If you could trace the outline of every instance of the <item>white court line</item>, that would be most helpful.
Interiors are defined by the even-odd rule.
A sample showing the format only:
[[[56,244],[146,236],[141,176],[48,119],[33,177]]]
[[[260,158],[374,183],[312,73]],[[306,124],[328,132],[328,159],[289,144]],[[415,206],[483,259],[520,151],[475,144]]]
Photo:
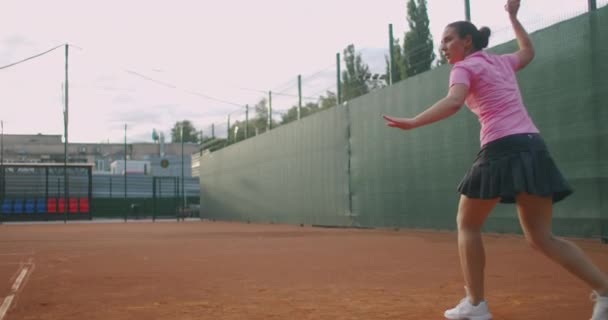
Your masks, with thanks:
[[[32,255],[35,253],[33,252],[20,252],[18,253],[0,253],[0,256],[11,255]]]
[[[3,303],[0,307],[0,320],[2,320],[5,316],[13,300],[14,296],[14,295],[11,294],[5,298]]]
[[[8,311],[13,300],[23,281],[26,276],[28,271],[28,267],[23,267],[20,272],[11,289],[11,294],[5,298],[3,303],[0,307],[0,320],[2,320],[5,316]]]
[[[21,284],[27,273],[28,269],[27,267],[24,267],[21,271],[14,284],[13,285],[11,290],[15,293],[17,292]]]

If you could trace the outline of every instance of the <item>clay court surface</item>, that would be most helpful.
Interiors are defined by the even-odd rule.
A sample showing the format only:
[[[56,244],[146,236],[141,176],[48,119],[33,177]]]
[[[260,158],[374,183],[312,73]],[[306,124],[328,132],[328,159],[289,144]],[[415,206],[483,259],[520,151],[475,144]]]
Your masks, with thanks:
[[[64,320],[99,319],[408,319],[442,319],[443,310],[458,302],[464,293],[458,262],[455,232],[334,229],[292,226],[189,221],[185,222],[136,222],[45,224],[5,224],[0,226],[0,303],[13,294],[14,299],[3,320],[32,319],[60,319]],[[588,319],[592,308],[588,289],[580,282],[531,250],[520,236],[486,235],[488,296],[495,319],[541,319],[564,320]],[[589,240],[575,240],[604,270],[608,270],[608,246]],[[16,292],[13,286],[25,268],[27,272]]]

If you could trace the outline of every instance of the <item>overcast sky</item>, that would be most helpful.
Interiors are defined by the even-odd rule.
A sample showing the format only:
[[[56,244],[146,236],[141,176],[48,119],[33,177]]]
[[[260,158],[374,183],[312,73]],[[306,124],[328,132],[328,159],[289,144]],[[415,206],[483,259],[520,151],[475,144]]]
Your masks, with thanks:
[[[243,118],[242,106],[256,104],[268,90],[297,95],[296,76],[303,74],[303,96],[316,97],[327,90],[335,90],[335,55],[352,42],[375,73],[384,72],[384,56],[387,52],[389,23],[394,24],[394,37],[402,39],[406,30],[406,0],[353,1],[349,0],[310,0],[300,1],[278,0],[145,0],[53,0],[3,0],[0,22],[0,67],[70,42],[69,61],[69,141],[76,142],[123,141],[124,123],[128,124],[128,141],[150,141],[153,127],[170,135],[170,129],[176,121],[188,119],[207,133],[213,122],[219,135],[224,134],[227,113],[233,112],[233,118]],[[64,49],[60,48],[38,58],[0,71],[0,119],[4,121],[4,132],[10,134],[63,134],[63,115]],[[521,19],[528,28],[533,30],[586,11],[587,0],[522,0]],[[473,23],[493,28],[491,46],[512,38],[503,7],[505,0],[471,0]],[[439,42],[441,33],[447,23],[464,18],[464,0],[428,0],[430,22],[435,44]],[[297,103],[297,97],[274,95],[272,107],[280,112]],[[605,5],[608,0],[598,0],[599,7]]]

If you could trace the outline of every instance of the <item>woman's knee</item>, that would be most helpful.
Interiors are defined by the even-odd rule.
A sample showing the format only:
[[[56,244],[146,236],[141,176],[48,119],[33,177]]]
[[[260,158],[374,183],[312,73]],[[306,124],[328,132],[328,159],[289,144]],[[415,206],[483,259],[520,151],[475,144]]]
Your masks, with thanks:
[[[460,211],[457,215],[457,227],[459,232],[480,232],[483,225],[483,221],[481,221],[474,219],[467,218],[465,214],[461,212]]]
[[[556,239],[552,233],[542,232],[538,232],[536,233],[526,233],[525,236],[528,244],[534,249],[541,252],[547,252],[552,246]]]

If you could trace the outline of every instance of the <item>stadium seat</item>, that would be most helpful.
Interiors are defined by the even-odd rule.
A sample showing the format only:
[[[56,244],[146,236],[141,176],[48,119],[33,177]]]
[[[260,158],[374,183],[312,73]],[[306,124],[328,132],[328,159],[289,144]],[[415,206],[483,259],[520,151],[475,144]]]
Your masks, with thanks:
[[[47,203],[47,207],[48,213],[57,213],[57,198],[48,198]]]
[[[65,206],[66,202],[64,198],[58,198],[58,203],[57,212],[60,213],[64,213],[65,211]]]
[[[1,210],[2,214],[8,214],[12,213],[12,199],[4,199],[2,203],[2,205]]]
[[[46,213],[47,211],[47,201],[43,198],[39,198],[38,200],[37,198],[36,208],[36,212],[39,213]]]
[[[36,200],[31,198],[27,198],[26,200],[25,198],[25,213],[26,213],[30,214],[35,213]]]
[[[87,198],[79,198],[80,206],[79,212],[82,213],[89,213],[89,199]]]
[[[72,213],[78,213],[78,198],[69,198],[69,212]]]
[[[18,214],[24,213],[25,211],[24,206],[23,199],[15,199],[13,203],[13,213]]]

